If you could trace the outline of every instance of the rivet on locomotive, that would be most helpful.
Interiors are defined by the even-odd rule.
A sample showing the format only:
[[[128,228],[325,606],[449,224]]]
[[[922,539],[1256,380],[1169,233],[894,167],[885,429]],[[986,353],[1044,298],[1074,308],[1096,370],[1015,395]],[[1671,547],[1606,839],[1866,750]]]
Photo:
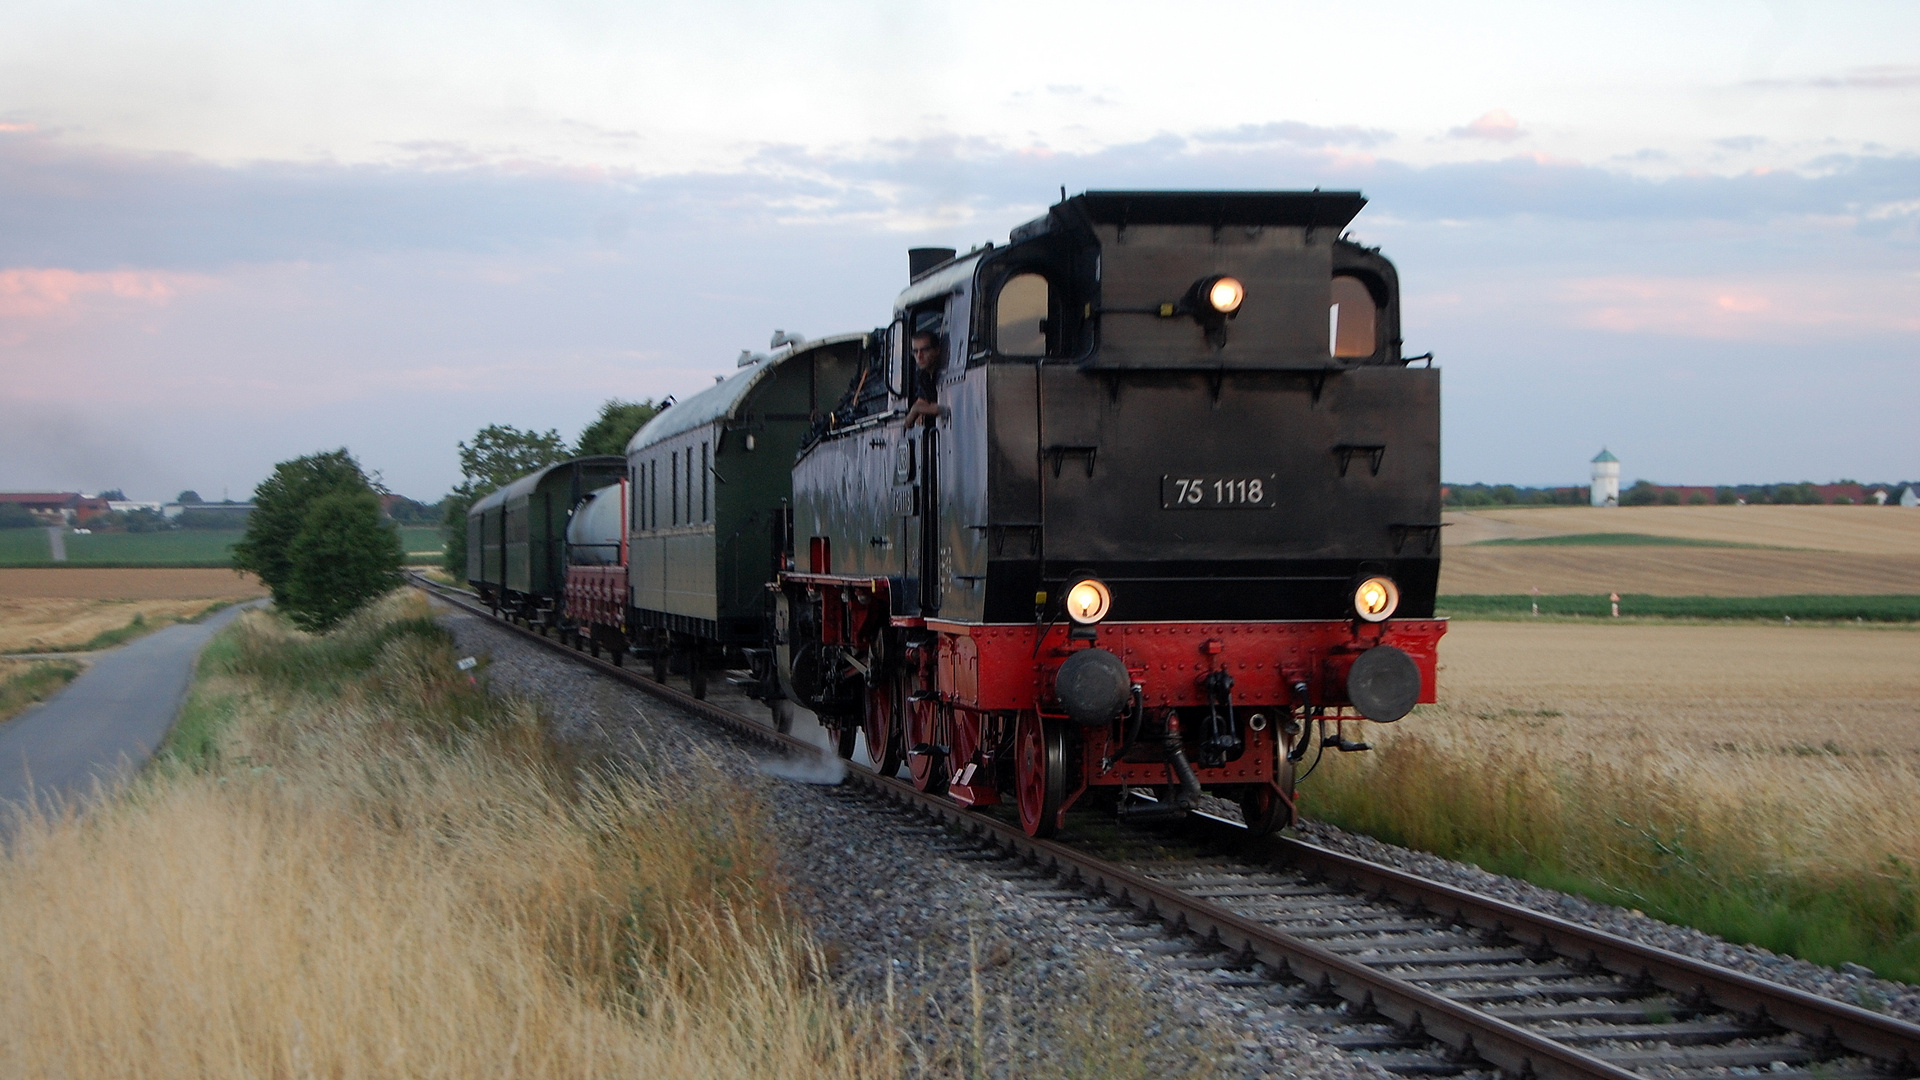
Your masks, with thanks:
[[[1365,199],[1346,192],[1085,192],[1013,231],[1006,246],[910,252],[911,279],[884,330],[808,342],[777,335],[773,354],[744,356],[739,373],[658,415],[629,445],[628,604],[616,633],[665,672],[679,662],[698,691],[717,665],[781,714],[787,699],[811,708],[849,757],[861,732],[874,766],[975,807],[1012,801],[1027,833],[1049,835],[1076,804],[1100,801],[1131,820],[1210,811],[1209,796],[1237,804],[1250,830],[1269,833],[1294,819],[1294,767],[1310,752],[1361,750],[1360,722],[1395,722],[1435,694],[1435,651],[1446,622],[1432,617],[1440,554],[1439,371],[1403,358],[1396,270],[1379,252],[1341,238]]]

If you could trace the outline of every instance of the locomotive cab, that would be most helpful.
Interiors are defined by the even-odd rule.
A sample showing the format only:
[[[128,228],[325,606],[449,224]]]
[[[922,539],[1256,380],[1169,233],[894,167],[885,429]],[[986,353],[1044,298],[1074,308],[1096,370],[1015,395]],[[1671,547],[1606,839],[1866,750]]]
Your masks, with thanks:
[[[1187,813],[1206,789],[1239,803],[1249,828],[1266,832],[1291,821],[1293,764],[1316,745],[1358,750],[1342,722],[1394,722],[1434,693],[1434,652],[1445,623],[1432,617],[1439,564],[1439,371],[1402,360],[1397,273],[1385,256],[1340,237],[1365,200],[1340,192],[1086,192],[1012,232],[1008,245],[919,260],[869,363],[885,386],[803,447],[794,470],[795,568],[780,581],[795,643],[810,659],[793,691],[844,732],[862,727],[875,766],[890,773],[904,761],[919,785],[979,806],[1011,798],[1029,832],[1050,833],[1087,792],[1113,796],[1126,814]],[[915,363],[914,343],[937,345],[935,364]]]

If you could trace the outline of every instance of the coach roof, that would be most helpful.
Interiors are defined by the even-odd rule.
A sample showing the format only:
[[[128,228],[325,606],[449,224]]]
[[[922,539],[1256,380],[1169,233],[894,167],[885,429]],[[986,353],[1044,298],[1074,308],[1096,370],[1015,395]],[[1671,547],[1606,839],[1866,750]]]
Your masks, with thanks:
[[[628,453],[716,421],[736,419],[750,394],[778,366],[794,358],[821,348],[865,339],[866,334],[854,333],[831,336],[782,347],[771,354],[756,356],[740,366],[733,375],[682,400],[676,401],[644,425],[627,444]]]

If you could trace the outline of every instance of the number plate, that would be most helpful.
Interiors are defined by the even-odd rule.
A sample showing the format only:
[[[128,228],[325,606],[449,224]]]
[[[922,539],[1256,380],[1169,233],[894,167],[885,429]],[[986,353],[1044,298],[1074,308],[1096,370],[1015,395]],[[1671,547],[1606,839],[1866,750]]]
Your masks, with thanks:
[[[1274,474],[1255,476],[1180,475],[1163,475],[1161,482],[1161,500],[1163,509],[1268,509],[1278,506]]]

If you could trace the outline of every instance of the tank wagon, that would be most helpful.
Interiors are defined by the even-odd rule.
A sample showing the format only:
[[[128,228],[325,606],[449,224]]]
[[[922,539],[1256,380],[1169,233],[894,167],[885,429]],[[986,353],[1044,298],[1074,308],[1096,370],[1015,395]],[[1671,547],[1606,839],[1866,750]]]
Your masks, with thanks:
[[[1432,617],[1439,562],[1439,372],[1402,358],[1397,273],[1388,258],[1341,237],[1365,200],[1353,192],[1086,192],[974,253],[918,250],[868,373],[879,383],[805,443],[792,467],[793,541],[778,583],[774,642],[785,691],[815,710],[850,754],[857,729],[883,773],[907,763],[917,785],[979,807],[1011,799],[1028,833],[1050,834],[1079,799],[1111,799],[1124,817],[1185,814],[1208,792],[1239,802],[1250,829],[1265,833],[1292,820],[1294,767],[1310,749],[1364,750],[1348,733],[1360,721],[1394,722],[1435,693],[1435,650],[1446,624]],[[658,624],[675,632],[733,634],[709,608],[705,553],[681,575],[670,570],[635,598],[712,621]],[[660,453],[720,439],[717,409],[643,433],[650,482]],[[908,426],[916,399],[938,414]],[[914,345],[934,359],[926,372],[908,359]],[[663,480],[647,496],[672,499]]]
[[[622,664],[627,651],[626,631],[630,488],[624,475],[618,482],[589,492],[577,506],[566,528],[567,561],[562,624],[571,635],[575,647],[589,650],[595,658],[606,648],[616,666]]]
[[[784,551],[795,455],[808,433],[825,417],[864,364],[871,345],[870,334],[854,333],[808,341],[777,332],[768,354],[743,353],[732,376],[659,412],[634,437],[626,448],[631,490],[627,634],[635,649],[651,656],[656,676],[664,678],[671,667],[685,670],[695,696],[705,697],[709,672],[735,668],[753,673],[748,693],[777,701],[782,697],[773,668],[770,584]]]
[[[575,507],[588,492],[623,479],[626,462],[617,455],[575,458],[524,476],[476,501],[468,512],[468,583],[497,612],[546,632],[560,623],[568,555],[565,535]]]

